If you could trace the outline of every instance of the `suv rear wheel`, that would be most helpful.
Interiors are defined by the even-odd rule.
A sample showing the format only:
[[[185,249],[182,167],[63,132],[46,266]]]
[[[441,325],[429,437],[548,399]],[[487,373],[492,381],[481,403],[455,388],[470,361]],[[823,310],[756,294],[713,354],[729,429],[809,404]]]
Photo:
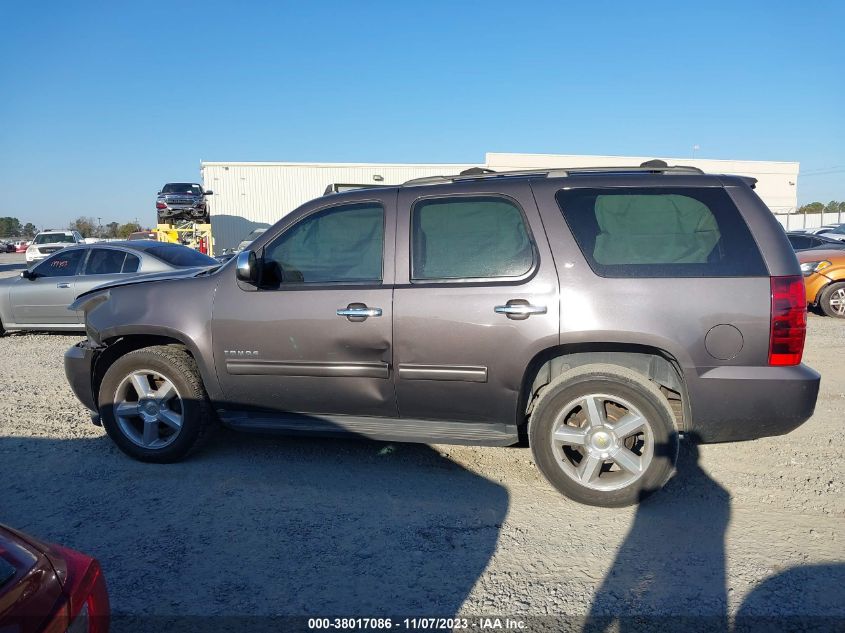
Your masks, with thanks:
[[[578,502],[596,506],[617,507],[636,503],[665,484],[672,475],[678,451],[678,441],[674,426],[674,416],[666,399],[654,383],[633,371],[613,365],[593,364],[567,371],[551,382],[540,395],[529,421],[529,441],[537,466],[550,483],[565,495]]]
[[[213,416],[200,376],[193,358],[183,350],[173,346],[155,346],[132,351],[114,362],[105,373],[99,392],[99,409],[104,427],[111,438],[123,452],[140,461],[164,463],[178,461],[191,452],[208,433]]]
[[[819,299],[819,305],[826,316],[832,317],[845,318],[845,283],[833,283],[823,291]]]

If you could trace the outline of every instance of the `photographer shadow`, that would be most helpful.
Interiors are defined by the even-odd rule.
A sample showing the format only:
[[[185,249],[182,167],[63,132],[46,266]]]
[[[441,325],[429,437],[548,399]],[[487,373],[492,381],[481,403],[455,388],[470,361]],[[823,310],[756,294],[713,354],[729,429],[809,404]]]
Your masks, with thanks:
[[[680,627],[687,631],[724,631],[728,629],[727,606],[725,535],[731,516],[730,494],[701,469],[697,444],[688,438],[681,446],[676,475],[663,491],[644,500],[638,507],[634,521],[593,601],[583,631],[629,631],[658,630],[663,622],[674,631]],[[702,614],[694,618],[684,618],[689,613]],[[683,579],[695,578],[693,587]]]

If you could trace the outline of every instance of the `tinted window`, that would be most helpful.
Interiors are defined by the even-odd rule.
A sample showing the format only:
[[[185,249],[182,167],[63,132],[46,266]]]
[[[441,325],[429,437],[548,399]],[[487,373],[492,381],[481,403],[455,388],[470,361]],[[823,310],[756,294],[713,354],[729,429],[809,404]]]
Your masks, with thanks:
[[[35,244],[62,243],[76,243],[72,233],[50,233],[48,234],[41,234],[37,235],[34,241]]]
[[[331,208],[309,216],[292,227],[268,245],[265,254],[267,266],[267,281],[270,285],[281,282],[320,283],[345,282],[378,282],[382,280],[382,271],[384,228],[384,208],[376,203],[363,203]]]
[[[511,202],[501,198],[450,198],[420,201],[414,206],[412,214],[412,278],[416,280],[517,277],[529,272],[533,262],[533,250],[521,211]]]
[[[797,250],[809,248],[813,245],[813,240],[808,237],[798,235],[788,234],[787,236],[790,243],[793,249]]]
[[[95,275],[116,274],[121,272],[125,258],[125,254],[123,251],[108,249],[92,249],[85,265],[84,275]]]
[[[210,257],[197,251],[187,247],[175,245],[176,246],[158,246],[147,249],[147,253],[175,267],[196,267],[214,265],[218,265],[217,261]]]
[[[59,277],[72,276],[76,275],[87,251],[83,249],[74,249],[72,250],[64,250],[46,259],[33,269],[38,275],[46,277]]]
[[[562,212],[580,248],[593,270],[602,277],[699,277],[765,276],[767,270],[748,228],[728,194],[721,188],[608,188],[604,189],[576,189],[559,191],[556,197]]]
[[[168,183],[163,187],[161,191],[163,194],[172,193],[189,193],[198,195],[202,193],[202,189],[198,184],[188,183]]]
[[[132,254],[127,253],[126,258],[123,265],[122,272],[125,273],[133,273],[138,271],[140,263],[140,259],[136,256]]]

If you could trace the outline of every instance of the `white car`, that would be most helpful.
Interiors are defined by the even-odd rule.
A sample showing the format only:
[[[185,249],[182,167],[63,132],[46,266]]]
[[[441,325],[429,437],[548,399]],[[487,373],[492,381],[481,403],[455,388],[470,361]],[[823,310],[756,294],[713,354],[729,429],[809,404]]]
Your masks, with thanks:
[[[25,254],[27,265],[31,265],[45,259],[52,254],[66,247],[83,243],[83,239],[80,233],[74,230],[59,231],[51,230],[38,233],[28,247]]]
[[[821,236],[841,241],[845,241],[845,224],[841,224],[833,228],[827,229],[823,231],[816,233]]]

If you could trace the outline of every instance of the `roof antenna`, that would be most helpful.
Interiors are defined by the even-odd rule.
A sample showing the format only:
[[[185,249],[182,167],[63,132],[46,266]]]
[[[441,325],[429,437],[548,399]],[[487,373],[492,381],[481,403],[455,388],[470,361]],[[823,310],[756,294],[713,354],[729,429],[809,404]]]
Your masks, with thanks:
[[[668,164],[664,161],[659,159],[653,159],[641,163],[640,167],[647,168],[667,168]]]

